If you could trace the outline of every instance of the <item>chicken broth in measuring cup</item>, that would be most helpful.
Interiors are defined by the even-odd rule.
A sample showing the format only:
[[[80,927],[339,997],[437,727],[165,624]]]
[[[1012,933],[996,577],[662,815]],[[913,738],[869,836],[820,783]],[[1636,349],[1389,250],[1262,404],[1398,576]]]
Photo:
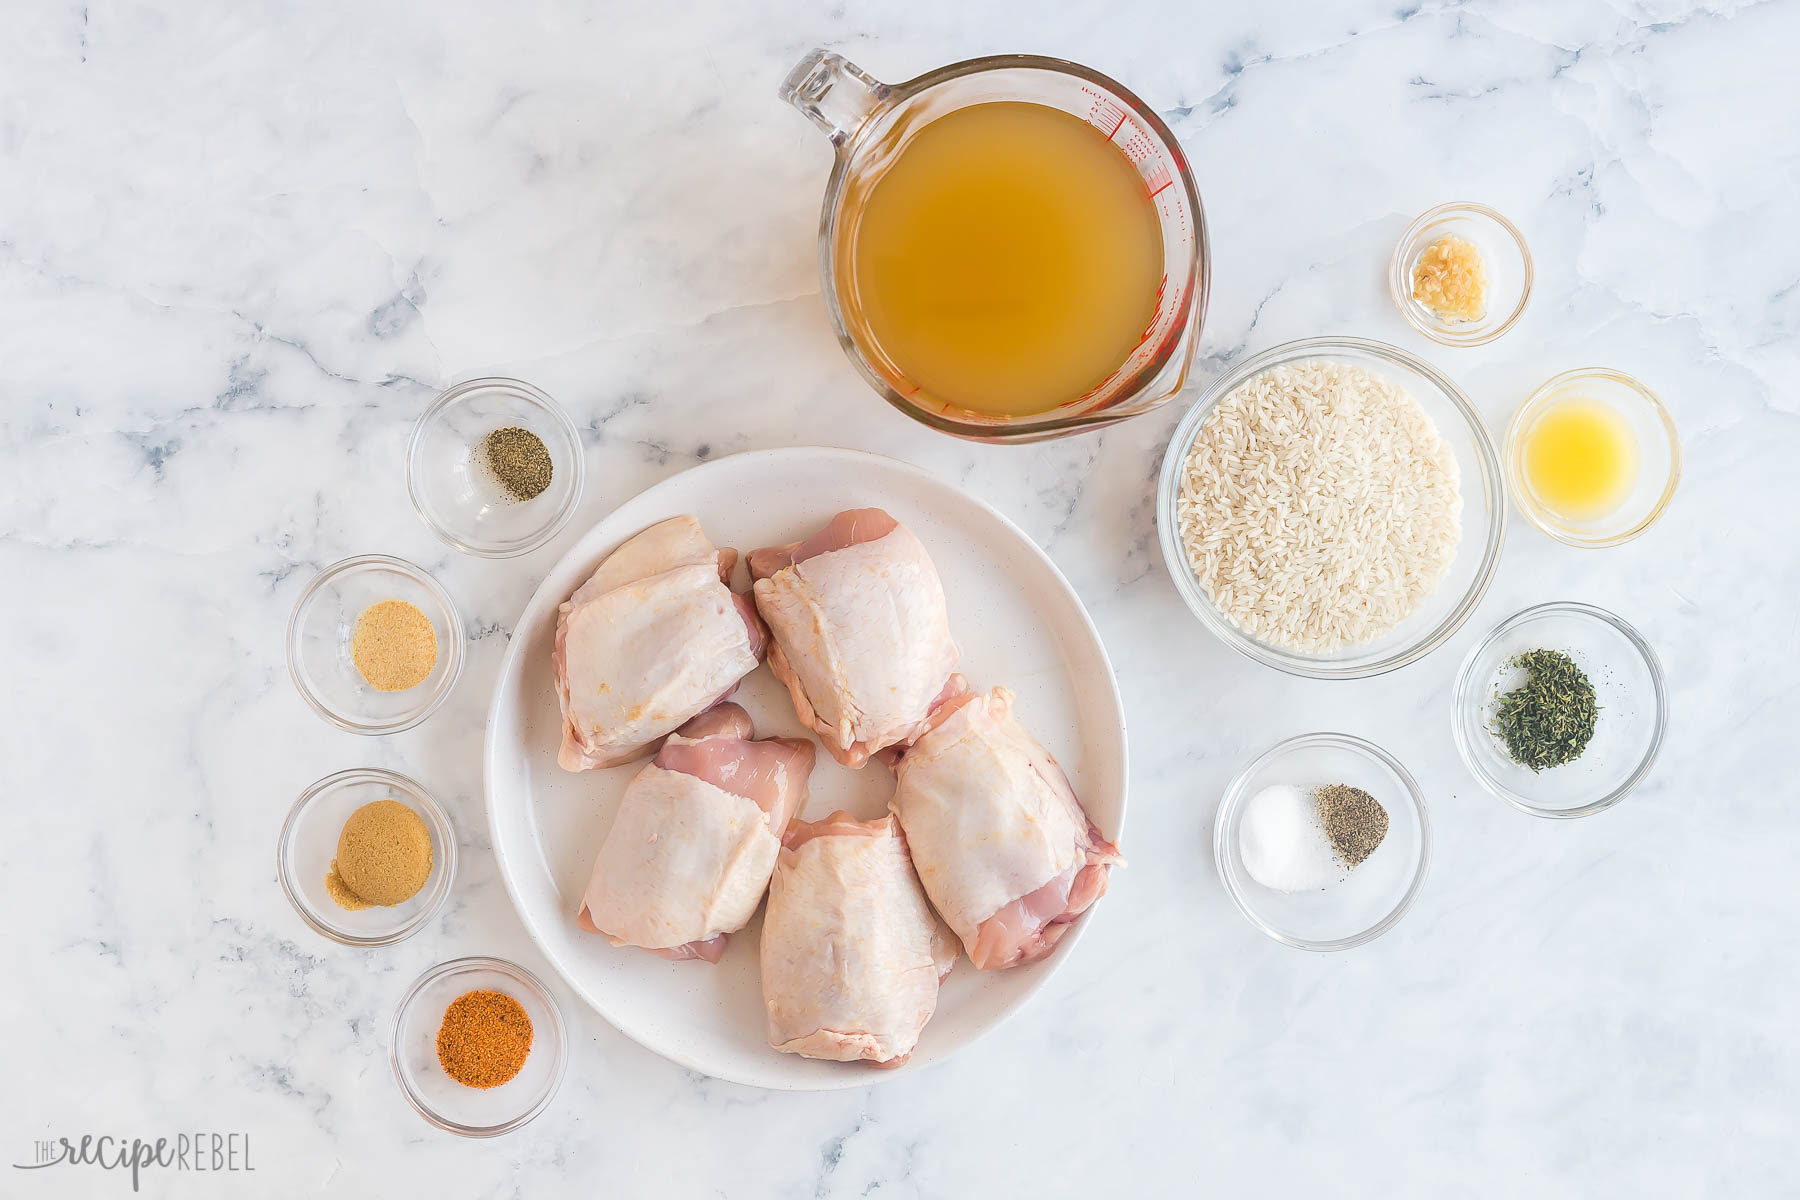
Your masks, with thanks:
[[[942,115],[917,131],[870,186],[849,197],[840,228],[840,300],[856,340],[895,377],[896,387],[927,391],[939,402],[980,413],[1014,417],[1040,413],[1077,399],[1104,384],[1135,350],[1155,321],[1165,262],[1161,225],[1149,188],[1137,168],[1105,131],[1078,117],[1043,104],[1010,101],[973,104]]]

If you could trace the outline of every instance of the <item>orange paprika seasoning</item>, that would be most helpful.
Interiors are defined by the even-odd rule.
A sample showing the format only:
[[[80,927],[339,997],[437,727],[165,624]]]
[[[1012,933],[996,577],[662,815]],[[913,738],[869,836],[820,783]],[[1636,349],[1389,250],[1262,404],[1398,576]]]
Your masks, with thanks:
[[[497,1087],[510,1081],[519,1073],[531,1049],[533,1034],[530,1018],[517,1000],[501,991],[483,989],[467,992],[448,1005],[436,1040],[439,1063],[451,1078],[466,1086],[483,1089]]]

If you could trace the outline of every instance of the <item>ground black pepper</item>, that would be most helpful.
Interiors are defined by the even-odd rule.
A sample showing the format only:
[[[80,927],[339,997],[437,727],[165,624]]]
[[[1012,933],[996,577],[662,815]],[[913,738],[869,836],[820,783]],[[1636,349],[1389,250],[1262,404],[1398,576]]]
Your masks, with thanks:
[[[514,501],[530,501],[547,489],[553,477],[553,461],[543,442],[531,431],[518,427],[506,427],[491,431],[482,441],[482,455],[489,472]]]
[[[1346,867],[1355,868],[1381,845],[1389,828],[1389,817],[1384,807],[1365,790],[1342,784],[1332,784],[1316,788],[1313,794],[1320,820],[1334,853]]]

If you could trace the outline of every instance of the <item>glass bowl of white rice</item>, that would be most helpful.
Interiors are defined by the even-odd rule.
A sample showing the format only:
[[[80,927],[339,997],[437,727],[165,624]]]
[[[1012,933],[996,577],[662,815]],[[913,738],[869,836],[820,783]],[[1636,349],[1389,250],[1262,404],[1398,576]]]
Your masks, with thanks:
[[[1292,341],[1245,360],[1211,384],[1178,425],[1165,455],[1158,495],[1159,540],[1174,586],[1196,618],[1229,646],[1260,663],[1306,678],[1364,678],[1409,665],[1448,640],[1474,610],[1492,579],[1502,549],[1505,505],[1504,478],[1493,441],[1474,405],[1453,381],[1426,362],[1394,346],[1363,338],[1331,337]]]

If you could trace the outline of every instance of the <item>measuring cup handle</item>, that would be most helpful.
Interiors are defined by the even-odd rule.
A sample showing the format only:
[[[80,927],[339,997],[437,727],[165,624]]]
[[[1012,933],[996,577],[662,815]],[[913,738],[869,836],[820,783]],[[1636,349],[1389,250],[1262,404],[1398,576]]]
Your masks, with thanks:
[[[840,146],[852,137],[867,119],[883,102],[891,89],[859,67],[836,53],[816,48],[796,65],[782,84],[779,96],[806,116],[830,138],[835,146]]]

